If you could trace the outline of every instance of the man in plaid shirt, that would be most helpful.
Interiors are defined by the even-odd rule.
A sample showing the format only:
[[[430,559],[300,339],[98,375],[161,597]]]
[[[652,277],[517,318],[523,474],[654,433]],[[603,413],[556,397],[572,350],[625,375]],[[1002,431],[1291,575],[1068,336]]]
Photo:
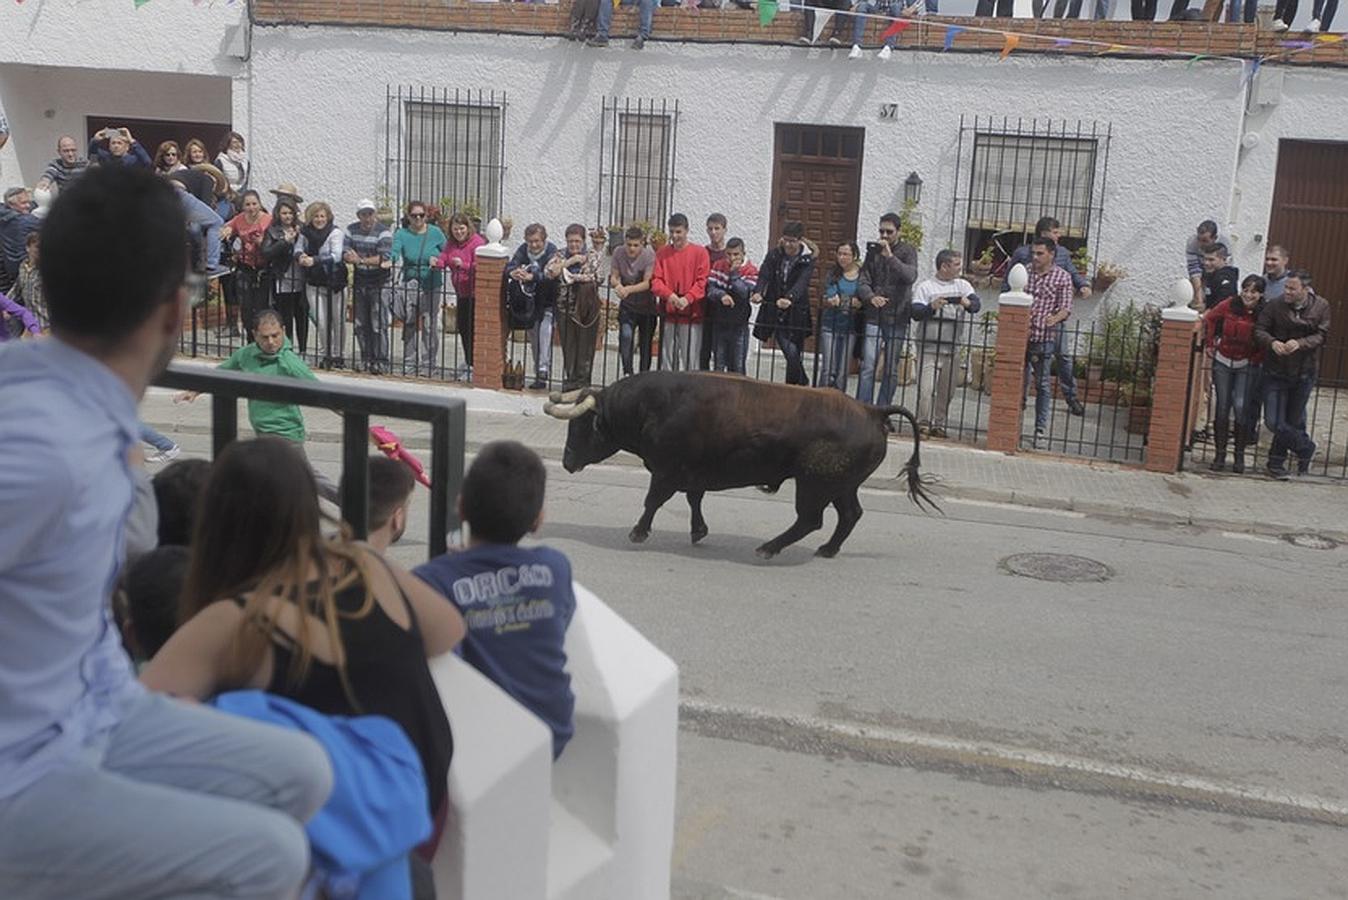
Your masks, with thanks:
[[[1071,315],[1074,290],[1072,279],[1068,272],[1055,264],[1056,245],[1051,238],[1037,236],[1031,243],[1031,266],[1026,291],[1033,297],[1029,319],[1028,356],[1036,387],[1035,418],[1035,441],[1036,445],[1045,433],[1051,400],[1051,366],[1060,327]]]

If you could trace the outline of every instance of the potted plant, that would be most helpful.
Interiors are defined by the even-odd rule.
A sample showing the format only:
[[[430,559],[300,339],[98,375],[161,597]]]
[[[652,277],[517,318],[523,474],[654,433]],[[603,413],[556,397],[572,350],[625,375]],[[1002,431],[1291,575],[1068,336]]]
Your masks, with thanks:
[[[375,192],[377,206],[376,219],[386,226],[392,227],[397,219],[393,208],[394,202],[388,187],[385,183],[376,187]]]
[[[1148,433],[1152,407],[1152,387],[1149,377],[1144,380],[1125,383],[1119,387],[1119,398],[1122,404],[1128,407],[1128,415],[1125,427],[1127,433],[1144,435]]]
[[[979,317],[978,327],[983,337],[982,346],[971,346],[969,350],[970,377],[969,384],[974,390],[987,394],[991,394],[992,378],[996,357],[995,341],[990,347],[988,338],[998,319],[998,310],[984,310]]]
[[[921,250],[924,235],[924,231],[920,219],[920,215],[916,213],[916,201],[909,200],[905,202],[900,219],[899,236],[900,240],[911,245],[917,250]]]
[[[1117,281],[1127,276],[1127,272],[1123,267],[1111,262],[1105,261],[1100,263],[1092,280],[1092,292],[1098,295],[1106,291]]]
[[[1092,259],[1084,245],[1072,253],[1072,262],[1078,273],[1084,275],[1088,273]]]
[[[666,244],[668,239],[666,233],[662,230],[658,228],[652,228],[648,233],[648,240],[651,247],[657,251]]]
[[[991,272],[993,264],[993,260],[994,248],[990,243],[983,250],[980,254],[972,259],[969,265],[969,272],[973,275],[980,277],[980,278],[988,276]]]
[[[457,207],[458,212],[465,214],[469,219],[474,233],[481,233],[483,214],[483,210],[480,204],[474,201],[469,200],[464,202]]]
[[[625,229],[620,225],[616,224],[609,224],[606,229],[608,234],[608,243],[610,248],[610,252],[624,242],[624,233]]]

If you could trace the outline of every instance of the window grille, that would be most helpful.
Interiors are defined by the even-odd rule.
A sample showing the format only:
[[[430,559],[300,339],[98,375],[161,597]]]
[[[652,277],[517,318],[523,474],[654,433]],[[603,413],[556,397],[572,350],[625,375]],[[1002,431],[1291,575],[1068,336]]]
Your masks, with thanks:
[[[475,210],[484,220],[500,215],[505,170],[504,155],[505,94],[498,92],[400,87],[389,87],[386,135],[388,167],[386,191],[398,210],[412,199],[438,205],[447,213],[457,209]]]
[[[603,118],[599,215],[602,224],[621,227],[638,222],[646,222],[663,229],[672,209],[675,180],[674,169],[678,107],[677,102],[604,98]]]

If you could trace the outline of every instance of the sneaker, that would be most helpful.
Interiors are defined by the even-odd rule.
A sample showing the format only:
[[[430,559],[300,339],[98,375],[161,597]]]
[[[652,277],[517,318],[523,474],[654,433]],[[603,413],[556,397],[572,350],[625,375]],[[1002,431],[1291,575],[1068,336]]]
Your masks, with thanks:
[[[640,35],[638,35],[632,42],[631,49],[640,50],[644,48],[646,38]]]
[[[1209,465],[1210,471],[1219,472],[1225,471],[1226,467],[1226,461],[1225,456],[1220,454],[1215,456]]]
[[[595,47],[605,47],[609,45],[609,37],[597,35],[592,37],[586,42],[588,46]]]
[[[850,60],[854,60],[862,58],[863,52],[860,46],[854,43],[847,57]]]
[[[535,380],[529,383],[528,388],[531,390],[544,390],[548,387],[546,381],[536,378]]]
[[[1312,32],[1320,32],[1322,28],[1320,20],[1318,19],[1312,19],[1307,28],[1307,31]]]
[[[1271,25],[1272,30],[1280,32],[1284,32],[1288,30],[1288,25],[1279,19],[1274,19]]]
[[[207,280],[211,280],[218,279],[233,272],[233,269],[227,266],[218,265],[209,268],[205,271],[204,275]]]
[[[1310,452],[1303,456],[1297,457],[1296,474],[1299,476],[1307,476],[1315,455],[1316,449],[1313,445]]]
[[[153,453],[146,456],[146,463],[163,463],[171,461],[178,458],[181,453],[181,448],[176,444],[166,450],[157,450]]]
[[[1043,428],[1036,427],[1032,443],[1032,449],[1039,449],[1046,436]]]
[[[1084,404],[1078,399],[1072,398],[1067,401],[1070,414],[1077,416],[1084,416],[1085,412]]]
[[[798,39],[798,43],[806,46],[810,46],[812,44],[812,40],[808,36],[802,35]]]
[[[836,36],[831,36],[828,40],[828,44],[833,47],[840,47],[842,44],[841,40]]]
[[[940,426],[932,426],[929,431],[929,436],[932,438],[943,439],[947,437],[947,432],[945,428]]]
[[[1286,481],[1290,479],[1289,471],[1284,466],[1271,463],[1267,463],[1265,468],[1266,474],[1273,479],[1281,481]]]
[[[888,46],[884,46],[877,52],[877,58],[881,60],[887,60],[891,57],[892,49]]]

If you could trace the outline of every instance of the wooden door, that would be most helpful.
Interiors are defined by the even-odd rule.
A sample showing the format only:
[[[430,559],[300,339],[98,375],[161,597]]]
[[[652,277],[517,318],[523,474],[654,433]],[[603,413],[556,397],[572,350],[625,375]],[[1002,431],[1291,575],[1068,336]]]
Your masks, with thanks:
[[[1348,329],[1344,318],[1348,310],[1348,263],[1344,263],[1344,251],[1348,244],[1348,143],[1280,140],[1273,203],[1270,218],[1268,244],[1280,244],[1288,250],[1292,268],[1309,270],[1315,292],[1329,301],[1331,308],[1331,332],[1320,362],[1320,383],[1330,386],[1348,386]]]
[[[804,224],[806,238],[818,248],[818,255],[811,293],[811,303],[817,323],[818,305],[828,269],[832,266],[837,245],[843,241],[856,239],[865,132],[863,128],[786,124],[776,124],[771,220],[768,249],[774,246],[785,221],[799,220]]]

